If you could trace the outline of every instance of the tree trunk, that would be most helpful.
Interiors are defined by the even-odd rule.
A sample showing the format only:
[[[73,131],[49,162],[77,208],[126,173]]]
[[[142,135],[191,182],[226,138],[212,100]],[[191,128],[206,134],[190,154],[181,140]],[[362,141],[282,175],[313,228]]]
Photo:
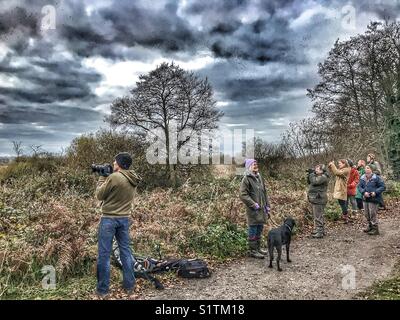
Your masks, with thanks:
[[[167,165],[166,167],[169,179],[169,182],[172,187],[176,187],[177,183],[176,170],[175,165],[170,163],[170,139],[168,125],[166,125],[164,133],[165,133],[166,141],[166,155]]]

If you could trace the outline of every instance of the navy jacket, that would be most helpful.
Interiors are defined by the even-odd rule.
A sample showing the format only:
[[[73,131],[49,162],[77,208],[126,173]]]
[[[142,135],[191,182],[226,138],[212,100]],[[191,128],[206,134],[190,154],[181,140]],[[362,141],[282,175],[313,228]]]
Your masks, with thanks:
[[[382,196],[382,192],[385,191],[385,185],[383,180],[379,175],[375,174],[373,174],[371,178],[367,183],[367,178],[365,174],[360,178],[360,181],[358,185],[358,189],[359,191],[363,196],[363,200],[367,202],[371,202],[380,203]],[[375,197],[371,197],[365,198],[364,195],[365,192],[371,193],[373,192],[377,193]]]

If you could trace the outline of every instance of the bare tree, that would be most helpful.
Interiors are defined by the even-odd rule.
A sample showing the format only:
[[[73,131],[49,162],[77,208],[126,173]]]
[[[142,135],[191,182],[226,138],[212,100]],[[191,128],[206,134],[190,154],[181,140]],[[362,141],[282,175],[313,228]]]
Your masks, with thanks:
[[[387,24],[375,23],[370,24],[366,33],[342,42],[337,41],[324,62],[319,67],[320,83],[308,92],[313,102],[313,111],[318,119],[324,122],[323,126],[326,130],[326,142],[334,149],[344,153],[355,154],[360,152],[360,145],[364,146],[364,154],[368,150],[377,150],[387,163],[390,150],[389,140],[385,138],[388,134],[388,119],[392,119],[396,111],[397,104],[389,103],[400,96],[400,22],[395,22]]]
[[[19,160],[19,159],[23,153],[22,142],[23,141],[12,141],[13,145],[13,149],[15,154],[16,154],[16,159]]]
[[[43,154],[42,146],[43,145],[30,145],[30,149],[32,150],[33,157],[38,157],[42,152]]]
[[[192,72],[186,71],[173,63],[163,63],[154,70],[147,74],[140,76],[135,88],[130,91],[131,95],[116,99],[111,106],[111,116],[106,119],[113,125],[129,127],[137,132],[148,133],[155,129],[160,129],[164,132],[167,165],[167,169],[172,183],[176,182],[175,164],[170,163],[171,135],[170,129],[173,122],[177,125],[176,139],[178,152],[189,140],[191,136],[205,129],[216,129],[223,113],[216,109],[213,97],[213,91],[207,79],[201,79]],[[190,130],[191,134],[180,142],[181,132]]]

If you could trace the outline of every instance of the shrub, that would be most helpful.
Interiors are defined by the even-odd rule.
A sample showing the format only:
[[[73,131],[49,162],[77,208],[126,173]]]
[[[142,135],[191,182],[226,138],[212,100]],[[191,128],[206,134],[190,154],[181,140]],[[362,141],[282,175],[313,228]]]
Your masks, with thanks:
[[[4,182],[11,179],[16,179],[23,178],[28,179],[34,176],[38,176],[45,172],[50,173],[58,170],[58,168],[62,166],[64,162],[63,158],[49,155],[30,157],[24,157],[12,162],[0,172],[0,182]]]
[[[222,259],[239,255],[246,251],[247,247],[247,235],[245,229],[238,226],[227,221],[219,221],[221,222],[216,222],[208,226],[205,231],[199,234],[191,236],[188,244],[189,248],[196,252],[202,253],[206,255],[221,259]]]
[[[398,198],[400,197],[400,182],[395,181],[391,180],[388,180],[386,183],[386,192],[385,192],[389,197]]]
[[[333,221],[337,221],[339,220],[341,216],[341,212],[339,206],[335,203],[328,202],[328,203],[325,210],[325,217],[329,220]]]

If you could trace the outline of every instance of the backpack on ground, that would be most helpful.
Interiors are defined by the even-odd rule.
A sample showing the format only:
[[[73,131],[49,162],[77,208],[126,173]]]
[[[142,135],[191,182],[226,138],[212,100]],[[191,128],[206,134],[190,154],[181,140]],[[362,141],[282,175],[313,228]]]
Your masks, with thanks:
[[[133,255],[132,255],[134,265],[133,268],[135,277],[147,279],[154,285],[156,289],[165,289],[159,280],[151,275],[149,274],[154,274],[171,271],[176,272],[178,276],[185,278],[205,278],[210,276],[211,274],[205,261],[198,259],[177,259],[161,260]],[[114,241],[112,250],[113,262],[118,268],[122,269],[122,265],[118,244]]]
[[[179,268],[177,270],[177,275],[184,278],[206,278],[210,276],[211,274],[209,270],[205,261],[198,259],[192,259],[188,260],[182,259],[179,264]]]

